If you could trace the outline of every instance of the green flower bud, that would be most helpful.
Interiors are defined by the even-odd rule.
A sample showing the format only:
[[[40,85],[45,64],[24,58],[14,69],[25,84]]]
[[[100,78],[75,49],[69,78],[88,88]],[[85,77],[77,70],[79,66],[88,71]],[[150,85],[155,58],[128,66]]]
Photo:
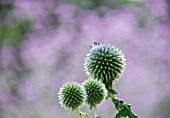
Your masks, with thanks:
[[[106,97],[107,92],[105,88],[103,83],[100,82],[95,80],[89,79],[90,80],[86,80],[83,84],[83,86],[87,95],[86,102],[86,103],[90,105],[91,108],[96,105],[102,102]]]
[[[124,54],[116,48],[113,46],[100,44],[98,43],[94,43],[91,47],[91,49],[89,53],[88,52],[86,59],[85,57],[85,62],[84,67],[85,65],[85,70],[89,77],[94,79],[101,80],[105,85],[107,89],[111,88],[112,84],[112,82],[118,80],[118,79],[122,74],[124,71],[126,63],[125,61]]]
[[[70,82],[72,83],[67,83],[61,88],[60,89],[59,94],[58,92],[59,98],[59,102],[61,105],[62,106],[65,108],[70,108],[68,109],[75,110],[77,108],[78,108],[85,102],[85,98],[86,96],[84,88],[79,84],[75,82]]]

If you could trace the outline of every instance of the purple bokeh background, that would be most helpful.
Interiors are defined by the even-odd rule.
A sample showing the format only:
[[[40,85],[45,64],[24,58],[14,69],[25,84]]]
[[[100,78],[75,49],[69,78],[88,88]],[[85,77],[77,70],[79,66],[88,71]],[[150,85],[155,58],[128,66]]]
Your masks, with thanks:
[[[69,81],[83,82],[87,77],[84,71],[83,63],[93,41],[114,45],[124,52],[127,63],[127,67],[125,73],[116,84],[115,88],[120,94],[117,96],[123,99],[128,103],[131,103],[133,111],[141,118],[167,118],[170,110],[170,53],[169,49],[170,43],[170,20],[168,14],[168,5],[166,0],[147,0],[143,1],[142,6],[138,5],[129,5],[129,4],[113,9],[106,6],[101,6],[99,11],[102,11],[102,15],[96,10],[89,10],[80,8],[74,4],[67,1],[43,0],[16,0],[13,4],[17,7],[7,16],[5,23],[13,26],[14,24],[23,20],[29,20],[31,23],[31,29],[28,34],[24,37],[17,48],[13,46],[11,42],[5,40],[1,48],[0,65],[1,68],[0,73],[0,118],[77,118],[75,113],[61,107],[58,101],[58,92],[60,87],[65,83]],[[106,101],[99,106],[99,114],[106,118],[112,118],[116,114],[110,101]],[[58,18],[53,18],[54,15]]]

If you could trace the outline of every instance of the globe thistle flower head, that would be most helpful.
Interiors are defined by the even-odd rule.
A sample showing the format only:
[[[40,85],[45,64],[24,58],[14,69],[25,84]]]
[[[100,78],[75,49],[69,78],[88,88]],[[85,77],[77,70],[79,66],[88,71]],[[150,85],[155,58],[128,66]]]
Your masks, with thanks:
[[[83,84],[83,86],[87,95],[86,102],[86,103],[90,105],[91,108],[96,105],[100,103],[106,98],[107,92],[105,88],[104,84],[98,81],[90,79],[86,80]]]
[[[113,46],[100,44],[98,43],[94,43],[91,47],[91,49],[89,53],[88,52],[86,59],[85,57],[85,62],[84,67],[87,74],[91,78],[95,79],[100,80],[105,84],[106,88],[112,87],[111,86],[113,81],[114,81],[118,80],[121,75],[123,74],[126,64],[125,60],[124,55],[123,53]]]
[[[59,96],[58,95],[59,99],[59,102],[61,105],[62,106],[65,108],[70,108],[68,109],[74,110],[79,107],[85,102],[85,98],[86,96],[84,88],[79,84],[75,82],[69,82],[71,83],[67,83],[61,88],[60,89],[60,90],[58,94]]]

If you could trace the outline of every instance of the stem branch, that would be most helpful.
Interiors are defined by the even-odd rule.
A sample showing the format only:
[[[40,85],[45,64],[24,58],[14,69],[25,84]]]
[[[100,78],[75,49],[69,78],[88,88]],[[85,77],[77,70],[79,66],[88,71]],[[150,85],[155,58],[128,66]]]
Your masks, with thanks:
[[[79,109],[78,107],[76,110],[76,111],[79,117],[79,118],[83,118],[82,114]]]
[[[97,106],[95,104],[94,109],[94,117],[98,117],[98,115]]]

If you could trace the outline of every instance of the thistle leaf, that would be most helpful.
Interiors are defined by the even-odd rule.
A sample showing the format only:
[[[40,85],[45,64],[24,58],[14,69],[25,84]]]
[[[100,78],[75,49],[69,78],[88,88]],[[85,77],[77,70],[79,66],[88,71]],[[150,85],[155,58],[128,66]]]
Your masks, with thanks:
[[[112,89],[109,89],[108,91],[109,93],[114,95],[117,94],[118,94],[118,92]]]
[[[115,117],[116,118],[128,117],[131,118],[138,118],[138,116],[132,111],[130,106],[132,105],[127,104],[122,100],[118,98],[114,98],[116,99],[112,99],[113,104],[114,102],[115,108],[116,108],[118,112]]]

